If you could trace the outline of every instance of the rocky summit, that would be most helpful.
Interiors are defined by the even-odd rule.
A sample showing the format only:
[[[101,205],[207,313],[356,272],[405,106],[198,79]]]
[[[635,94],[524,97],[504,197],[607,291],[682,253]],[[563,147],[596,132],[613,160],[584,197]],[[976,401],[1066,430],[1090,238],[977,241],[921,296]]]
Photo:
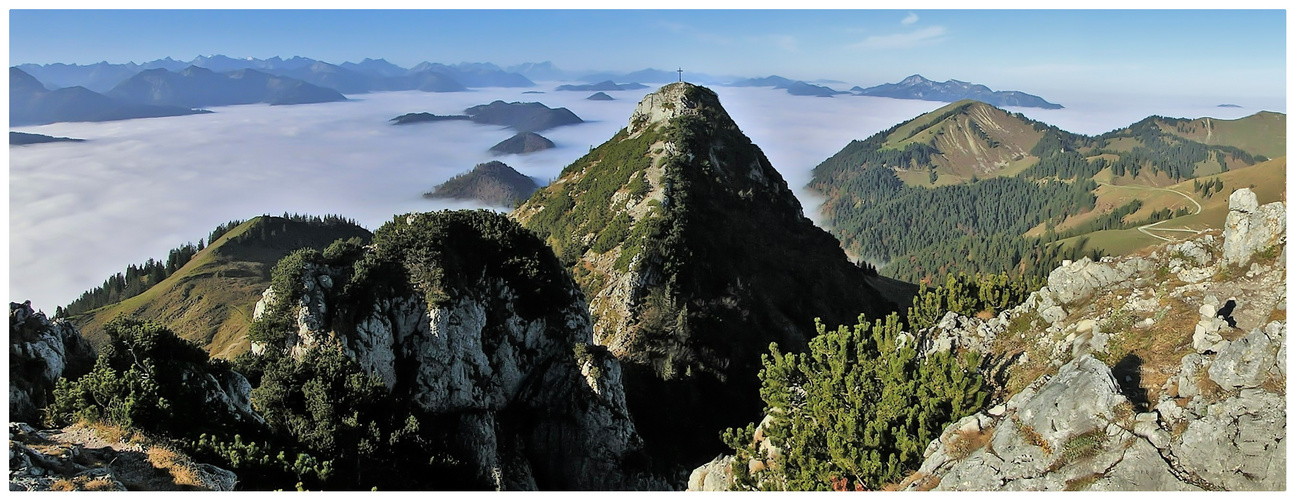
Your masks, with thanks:
[[[1285,206],[1281,202],[1258,206],[1251,190],[1241,189],[1231,194],[1227,226],[1222,232],[1162,246],[1139,255],[1068,262],[1052,271],[1045,285],[1022,304],[991,317],[969,317],[950,312],[936,326],[912,335],[922,356],[939,351],[974,351],[983,354],[982,369],[998,392],[988,407],[950,425],[926,448],[920,469],[889,489],[932,490],[1284,490],[1286,486]],[[733,467],[747,467],[723,456],[693,471],[690,490],[731,489]],[[776,449],[779,443],[759,443]]]
[[[791,351],[803,350],[818,318],[831,325],[853,322],[860,313],[876,318],[911,301],[912,288],[851,264],[835,239],[809,221],[781,175],[727,114],[714,91],[687,83],[673,83],[643,98],[620,133],[564,169],[560,177],[510,214],[547,242],[570,270],[588,298],[595,340],[626,364],[629,404],[653,454],[675,463],[712,455],[722,447],[718,437],[723,429],[754,418],[760,412],[756,377],[760,356],[772,341]],[[680,484],[687,472],[679,470]]]
[[[515,223],[491,211],[418,213],[399,217],[375,231],[373,246],[339,258],[315,254],[290,262],[288,283],[268,289],[255,311],[258,319],[279,314],[290,323],[285,337],[252,345],[256,354],[280,353],[301,359],[313,350],[340,348],[366,372],[376,374],[393,394],[451,427],[453,455],[477,474],[479,482],[500,490],[567,489],[643,489],[659,484],[634,470],[641,443],[627,409],[620,363],[603,348],[594,345],[586,303],[548,248]]]

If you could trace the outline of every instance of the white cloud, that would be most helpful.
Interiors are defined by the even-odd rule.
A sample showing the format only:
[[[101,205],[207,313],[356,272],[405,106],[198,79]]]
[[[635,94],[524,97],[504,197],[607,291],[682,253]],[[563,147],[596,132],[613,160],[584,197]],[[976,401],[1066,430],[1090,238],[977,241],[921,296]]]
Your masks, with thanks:
[[[10,298],[50,312],[129,265],[164,256],[169,249],[205,236],[216,224],[266,213],[334,213],[357,219],[372,230],[399,213],[476,206],[427,201],[419,196],[439,182],[492,158],[486,149],[512,134],[511,130],[457,121],[396,127],[388,124],[390,118],[410,111],[454,114],[469,106],[499,99],[568,107],[588,123],[541,132],[560,147],[526,156],[506,156],[502,160],[525,174],[546,181],[557,176],[561,169],[621,129],[640,98],[652,89],[612,93],[616,101],[587,101],[585,92],[520,93],[527,89],[483,89],[472,92],[437,94],[398,92],[353,96],[354,102],[275,107],[256,105],[217,108],[214,114],[90,124],[57,124],[16,130],[89,139],[86,143],[60,143],[10,148]],[[779,89],[714,87],[726,109],[744,132],[761,148],[801,201],[807,216],[816,220],[818,201],[805,188],[813,167],[848,144],[945,104],[939,102],[844,96],[827,99],[791,96]],[[1189,108],[1180,101],[1163,105],[1127,99],[1085,107],[1078,96],[1043,96],[1068,106],[1062,110],[1015,109],[1031,117],[1080,133],[1097,133],[1124,126],[1148,115],[1235,118],[1255,111],[1212,108],[1216,101]]]
[[[499,158],[523,173],[546,183],[564,167],[623,128],[637,101],[651,89],[611,93],[617,101],[587,101],[588,92],[552,92],[522,95],[523,89],[485,89],[458,93],[391,92],[352,96],[353,102],[289,106],[248,105],[215,108],[213,114],[99,123],[63,123],[15,130],[88,139],[85,143],[55,143],[10,148],[10,297],[50,312],[129,265],[164,257],[169,249],[206,236],[217,224],[267,213],[342,214],[374,229],[401,212],[480,206],[424,200],[420,195],[454,175],[493,158],[487,148],[515,133],[511,129],[460,122],[392,126],[388,120],[406,112],[459,113],[466,107],[495,100],[532,101],[567,107],[589,123],[541,131],[559,147],[525,156]]]
[[[901,24],[907,26],[915,23],[920,19],[914,12],[909,12],[908,15],[901,20]]]
[[[934,44],[944,41],[947,30],[943,26],[933,26],[909,32],[886,35],[873,35],[851,47],[865,49],[887,49],[908,48]]]

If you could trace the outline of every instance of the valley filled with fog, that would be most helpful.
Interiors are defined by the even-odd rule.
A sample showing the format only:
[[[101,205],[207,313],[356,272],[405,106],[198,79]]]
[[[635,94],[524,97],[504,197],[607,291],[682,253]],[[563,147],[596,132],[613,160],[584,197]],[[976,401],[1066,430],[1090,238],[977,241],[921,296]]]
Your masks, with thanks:
[[[556,92],[556,82],[545,82],[534,88],[491,88],[455,93],[389,92],[348,96],[349,102],[288,106],[249,105],[212,108],[212,114],[94,123],[58,123],[10,130],[85,139],[85,143],[53,143],[10,148],[10,298],[50,312],[129,265],[165,257],[169,249],[204,237],[219,223],[266,214],[336,214],[356,219],[371,230],[401,213],[452,208],[483,208],[479,203],[422,199],[421,195],[447,179],[490,159],[499,159],[544,185],[564,167],[623,128],[640,97],[657,88],[612,92],[613,101],[587,101],[590,92]],[[843,95],[831,98],[797,97],[772,88],[714,86],[726,110],[782,174],[815,220],[817,203],[804,188],[813,167],[855,139],[861,139],[946,103]],[[514,134],[514,130],[460,121],[393,126],[389,120],[405,113],[459,114],[467,107],[497,101],[534,101],[571,110],[587,122],[539,132],[557,144],[557,148],[521,156],[494,157],[487,149]],[[1067,109],[1008,108],[1072,132],[1095,134],[1126,126],[1147,116],[1238,118],[1266,109],[1285,113],[1284,101],[1267,108],[1218,108],[1218,102],[1197,100],[1082,103],[1051,95]],[[540,94],[523,94],[527,90],[545,90]]]

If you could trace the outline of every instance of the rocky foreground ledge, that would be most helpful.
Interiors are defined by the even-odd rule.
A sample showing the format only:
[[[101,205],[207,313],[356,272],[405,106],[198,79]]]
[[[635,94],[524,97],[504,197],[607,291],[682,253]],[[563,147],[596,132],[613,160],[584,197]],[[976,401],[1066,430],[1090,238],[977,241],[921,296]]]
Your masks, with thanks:
[[[1049,275],[1047,286],[1032,294],[1023,304],[986,320],[949,313],[938,325],[915,336],[921,353],[952,349],[977,351],[985,355],[982,370],[1001,385],[1002,401],[950,425],[927,447],[921,468],[891,489],[926,490],[1282,490],[1286,489],[1285,207],[1281,202],[1258,206],[1250,189],[1233,192],[1226,225],[1221,234],[1207,234],[1141,255],[1064,263]],[[689,490],[730,490],[733,465],[732,457],[720,457],[692,472]],[[764,439],[760,446],[778,447]]]

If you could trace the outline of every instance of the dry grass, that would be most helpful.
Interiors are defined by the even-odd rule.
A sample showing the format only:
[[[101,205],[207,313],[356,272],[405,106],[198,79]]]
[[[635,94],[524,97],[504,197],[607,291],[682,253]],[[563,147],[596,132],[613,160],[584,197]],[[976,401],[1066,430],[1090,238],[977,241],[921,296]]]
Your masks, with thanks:
[[[1197,374],[1197,379],[1196,383],[1202,398],[1208,402],[1213,402],[1217,401],[1223,397],[1225,392],[1221,386],[1209,378],[1209,374],[1207,369],[1201,369]]]
[[[1127,329],[1111,337],[1104,354],[1097,357],[1110,366],[1114,366],[1127,356],[1133,355],[1140,359],[1139,374],[1140,388],[1146,391],[1147,401],[1157,401],[1166,382],[1180,371],[1182,357],[1192,352],[1191,338],[1199,316],[1198,311],[1180,300],[1166,299],[1162,303],[1160,319],[1147,329]]]
[[[116,491],[116,484],[104,478],[98,478],[88,481],[83,485],[83,489],[87,491]]]
[[[77,476],[72,478],[61,478],[54,481],[51,485],[50,490],[53,491],[118,491],[117,484],[106,478],[93,478],[85,476]]]
[[[1282,309],[1274,309],[1265,321],[1265,324],[1269,322],[1278,321],[1286,322],[1286,310]]]
[[[101,439],[108,442],[126,442],[137,443],[143,439],[132,431],[120,426],[100,421],[82,421],[81,424],[92,431]]]
[[[1053,451],[1049,443],[1034,429],[1031,426],[1018,422],[1019,429],[1022,436],[1028,444],[1035,446],[1043,450],[1046,455],[1052,455]]]
[[[946,446],[946,450],[954,459],[961,460],[965,458],[975,451],[984,448],[993,438],[994,428],[981,431],[963,430],[955,433]]]
[[[1081,491],[1085,490],[1097,481],[1105,476],[1101,473],[1093,473],[1068,480],[1065,483],[1064,491]]]
[[[1286,391],[1286,381],[1284,377],[1280,377],[1270,374],[1270,375],[1261,386],[1265,390],[1269,392],[1284,394]]]
[[[989,310],[984,310],[975,314],[976,318],[986,321],[992,319],[997,316],[993,311]]]
[[[1125,400],[1114,406],[1112,409],[1114,416],[1114,422],[1126,429],[1131,429],[1136,415],[1136,411],[1133,404],[1129,401]]]
[[[172,476],[176,485],[184,486],[205,487],[205,483],[201,480],[191,461],[186,457],[175,450],[161,446],[152,446],[147,453],[149,461],[153,466],[166,471]]]

